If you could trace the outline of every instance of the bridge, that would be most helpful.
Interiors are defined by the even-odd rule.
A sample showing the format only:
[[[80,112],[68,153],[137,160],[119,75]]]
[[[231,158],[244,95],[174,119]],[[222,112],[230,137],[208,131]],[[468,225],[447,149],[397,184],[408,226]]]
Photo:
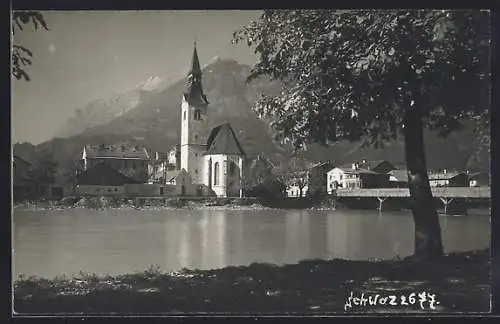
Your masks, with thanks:
[[[491,187],[431,187],[433,197],[440,198],[491,198]],[[408,188],[378,188],[374,189],[340,189],[335,192],[338,197],[379,197],[383,198],[392,197],[410,197],[410,193]]]
[[[450,203],[457,199],[491,199],[491,187],[431,187],[433,197],[438,198],[444,203],[445,214],[447,212],[447,208]],[[341,197],[364,198],[377,198],[379,202],[379,210],[382,210],[383,202],[388,198],[394,197],[395,198],[403,198],[410,197],[410,193],[408,188],[376,188],[374,189],[340,189],[336,191],[335,196],[341,198]]]

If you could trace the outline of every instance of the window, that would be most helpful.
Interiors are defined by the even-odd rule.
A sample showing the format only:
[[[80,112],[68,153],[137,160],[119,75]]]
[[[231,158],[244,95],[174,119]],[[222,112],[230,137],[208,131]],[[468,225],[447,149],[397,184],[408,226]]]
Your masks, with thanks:
[[[230,175],[234,175],[236,171],[236,166],[234,162],[230,162],[229,173]]]
[[[195,141],[196,140],[198,139],[198,135],[196,133],[194,136]]]
[[[196,158],[198,155],[198,153],[195,153]]]
[[[108,189],[108,192],[112,192],[112,189]]]
[[[118,190],[118,188],[115,188],[114,191],[117,192]]]
[[[219,162],[216,162],[214,165],[214,185],[219,185]]]
[[[198,174],[198,170],[196,168],[195,173],[196,174]]]
[[[201,118],[201,114],[199,110],[197,110],[199,109],[195,110],[194,115],[194,120],[200,120]]]
[[[339,178],[341,180],[343,180],[343,175],[340,175]]]
[[[186,120],[187,113],[185,110],[183,113],[183,120]]]

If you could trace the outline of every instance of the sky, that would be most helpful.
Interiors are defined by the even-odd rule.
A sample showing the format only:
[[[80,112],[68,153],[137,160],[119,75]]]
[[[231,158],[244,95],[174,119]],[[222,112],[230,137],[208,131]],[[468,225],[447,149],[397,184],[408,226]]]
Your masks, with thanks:
[[[185,77],[190,65],[195,39],[201,65],[208,63],[213,57],[230,58],[244,64],[252,65],[257,60],[253,50],[245,45],[231,45],[232,33],[259,16],[259,11],[227,11],[102,11],[98,12],[86,11],[76,12],[52,11],[42,12],[50,31],[40,29],[36,31],[30,25],[14,35],[14,43],[25,46],[33,52],[33,64],[26,69],[31,78],[29,82],[22,80],[12,80],[12,142],[29,142],[36,144],[52,139],[77,108],[81,108],[91,101],[130,90],[153,76],[160,76],[173,83]]]

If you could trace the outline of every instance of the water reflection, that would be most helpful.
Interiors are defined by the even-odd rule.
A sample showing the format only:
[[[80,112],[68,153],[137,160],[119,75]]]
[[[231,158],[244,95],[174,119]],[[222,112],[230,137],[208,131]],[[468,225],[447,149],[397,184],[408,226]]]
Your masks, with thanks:
[[[39,211],[16,211],[14,218],[14,273],[52,277],[56,275],[76,273],[81,270],[85,272],[108,273],[126,273],[144,269],[153,264],[159,264],[163,270],[171,271],[185,267],[203,269],[223,267],[229,265],[247,265],[253,262],[295,263],[303,259],[320,258],[347,258],[352,259],[385,258],[410,255],[413,250],[413,221],[410,213],[382,213],[367,211],[341,211],[336,212],[316,211],[193,211],[101,211],[70,210],[57,212]],[[471,215],[463,217],[440,216],[445,251],[462,251],[489,247],[490,225],[488,216]]]

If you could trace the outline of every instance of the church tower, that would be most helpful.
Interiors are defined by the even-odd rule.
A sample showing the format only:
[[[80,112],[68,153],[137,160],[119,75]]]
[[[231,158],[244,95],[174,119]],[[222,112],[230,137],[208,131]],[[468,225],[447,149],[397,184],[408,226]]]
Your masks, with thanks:
[[[181,110],[181,169],[185,169],[190,175],[194,184],[203,184],[203,176],[205,172],[204,153],[205,155],[208,134],[207,125],[208,114],[207,113],[208,102],[203,92],[202,83],[202,75],[195,42],[194,47],[191,70],[188,75],[187,85],[186,90],[182,97]]]

